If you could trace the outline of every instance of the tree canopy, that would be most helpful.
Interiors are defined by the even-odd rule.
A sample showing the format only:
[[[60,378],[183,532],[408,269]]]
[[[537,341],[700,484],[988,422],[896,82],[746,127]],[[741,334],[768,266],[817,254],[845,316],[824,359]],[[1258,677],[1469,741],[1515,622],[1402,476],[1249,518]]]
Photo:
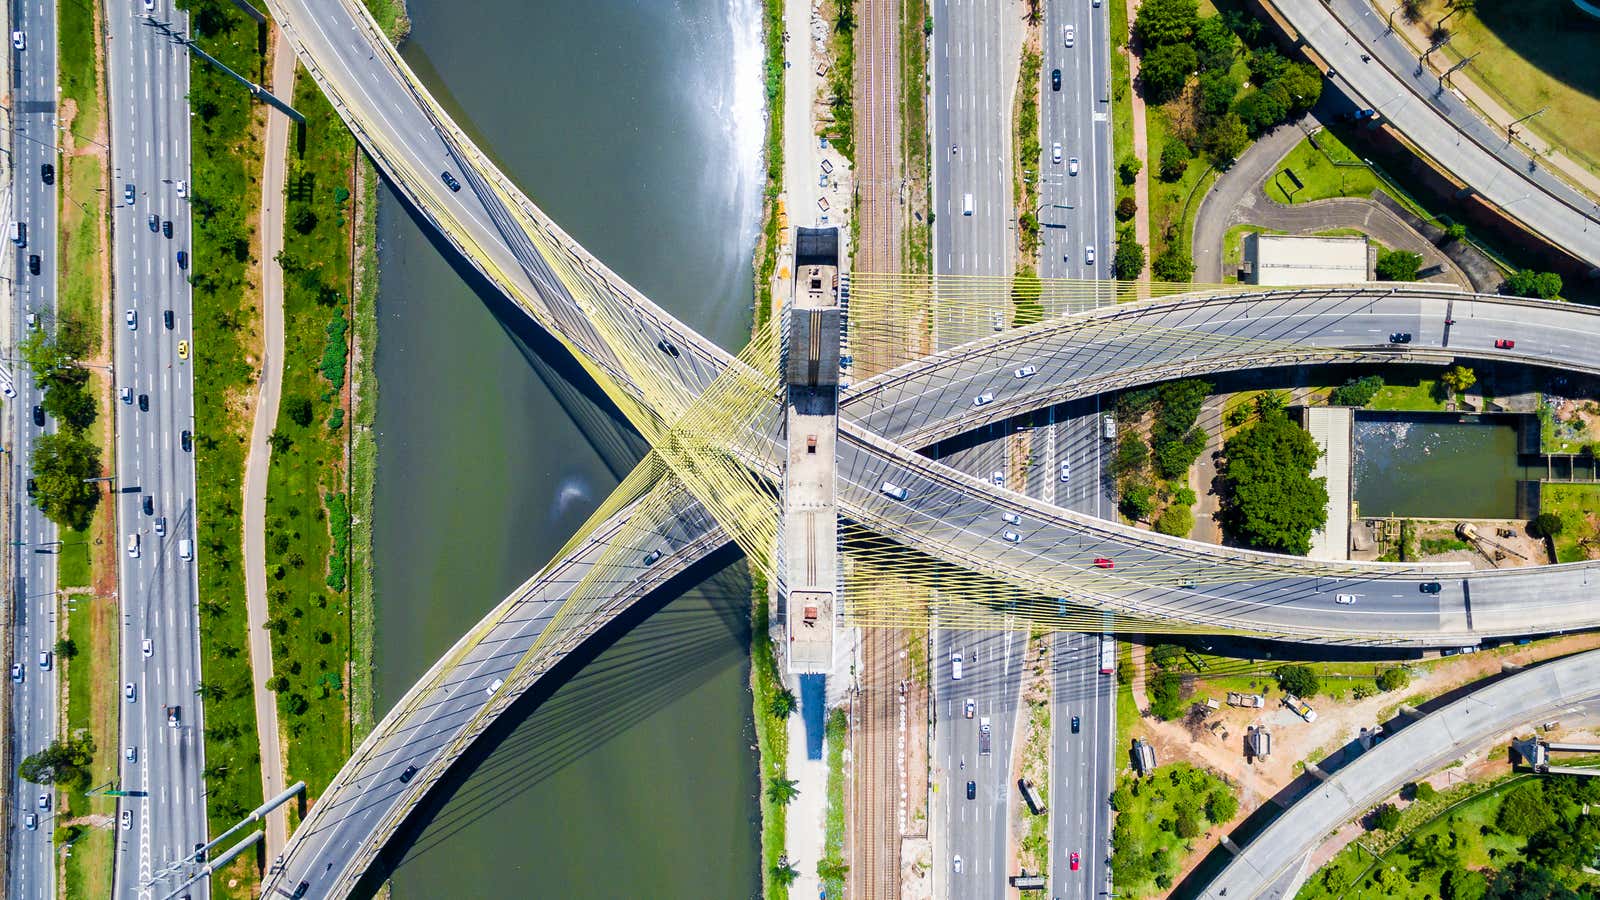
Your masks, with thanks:
[[[1181,92],[1188,77],[1198,67],[1198,59],[1194,48],[1186,43],[1170,43],[1156,46],[1146,51],[1141,61],[1140,74],[1144,87],[1147,101],[1155,103],[1164,103],[1176,97]]]
[[[1376,277],[1382,281],[1415,281],[1422,263],[1421,254],[1403,250],[1380,250],[1375,268]]]
[[[47,516],[58,525],[81,531],[87,528],[100,499],[100,483],[85,480],[100,477],[100,450],[78,431],[68,429],[40,435],[36,443],[32,461],[32,472],[35,479],[38,503]]]
[[[1332,405],[1362,407],[1368,404],[1384,386],[1383,377],[1376,375],[1370,375],[1351,379],[1331,392],[1328,402]]]
[[[90,775],[88,768],[93,759],[96,747],[92,737],[85,735],[80,738],[57,739],[46,747],[24,759],[19,766],[18,774],[21,779],[40,785],[60,784],[80,790],[87,785]]]
[[[1512,273],[1501,286],[1500,292],[1507,295],[1532,298],[1549,299],[1557,297],[1563,288],[1563,282],[1558,274],[1549,272],[1539,273],[1526,269]]]
[[[1113,262],[1113,270],[1117,279],[1131,281],[1138,278],[1143,269],[1145,261],[1145,249],[1133,236],[1131,231],[1119,236]]]
[[[1313,439],[1280,409],[1267,408],[1258,421],[1227,440],[1224,449],[1224,459],[1219,473],[1223,482],[1220,517],[1225,528],[1236,539],[1252,547],[1302,555],[1309,553],[1311,533],[1326,524],[1328,495],[1325,478],[1313,478],[1310,474],[1321,452]]]
[[[1315,695],[1320,688],[1320,680],[1315,671],[1308,666],[1295,664],[1280,666],[1275,674],[1281,688],[1286,692],[1303,698]]]
[[[1147,48],[1189,41],[1199,23],[1197,0],[1144,0],[1137,9],[1133,29],[1135,34]]]

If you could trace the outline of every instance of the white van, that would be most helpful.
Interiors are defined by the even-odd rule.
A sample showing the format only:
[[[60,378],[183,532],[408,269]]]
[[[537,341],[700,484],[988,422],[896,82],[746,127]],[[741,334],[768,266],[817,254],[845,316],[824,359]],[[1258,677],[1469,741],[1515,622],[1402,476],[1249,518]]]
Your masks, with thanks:
[[[19,221],[14,221],[11,230],[11,241],[19,247],[25,247],[27,243],[27,228],[26,223]]]
[[[191,539],[185,538],[178,541],[178,551],[179,555],[182,560],[188,561],[193,559],[193,545]]]
[[[127,555],[131,558],[138,558],[140,555],[140,539],[138,533],[128,534],[126,548]]]
[[[952,680],[961,680],[963,673],[963,656],[958,652],[953,654],[951,658],[952,672]]]
[[[1116,437],[1116,422],[1113,416],[1109,415],[1104,415],[1102,419],[1102,432],[1104,440],[1114,440]]]
[[[904,488],[887,481],[881,484],[880,490],[882,493],[896,500],[905,501],[908,497],[908,491]]]
[[[972,193],[965,193],[963,204],[963,216],[972,216],[974,213],[974,202]]]

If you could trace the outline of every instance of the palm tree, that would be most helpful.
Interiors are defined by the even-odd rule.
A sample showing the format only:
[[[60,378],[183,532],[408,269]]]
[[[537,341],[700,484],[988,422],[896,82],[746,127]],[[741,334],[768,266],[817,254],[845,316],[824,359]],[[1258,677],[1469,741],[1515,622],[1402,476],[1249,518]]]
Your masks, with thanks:
[[[1041,5],[1040,0],[1028,0],[1028,8],[1025,17],[1026,23],[1031,27],[1039,24],[1041,17]]]
[[[840,882],[844,881],[849,871],[849,866],[840,858],[836,856],[829,856],[818,862],[817,870],[818,877],[825,881],[831,881]]]
[[[798,703],[797,699],[793,692],[787,689],[782,689],[771,698],[770,711],[773,716],[779,719],[785,719],[797,709]]]
[[[1449,18],[1457,13],[1464,12],[1470,12],[1475,8],[1477,0],[1447,0],[1446,4],[1449,10],[1444,17],[1439,20],[1436,27],[1443,28],[1444,24]]]
[[[799,872],[793,865],[784,860],[772,867],[772,874],[774,881],[781,885],[786,886],[792,885],[797,880]]]
[[[767,792],[769,799],[780,805],[786,805],[798,795],[797,781],[780,777],[775,777],[769,783]]]

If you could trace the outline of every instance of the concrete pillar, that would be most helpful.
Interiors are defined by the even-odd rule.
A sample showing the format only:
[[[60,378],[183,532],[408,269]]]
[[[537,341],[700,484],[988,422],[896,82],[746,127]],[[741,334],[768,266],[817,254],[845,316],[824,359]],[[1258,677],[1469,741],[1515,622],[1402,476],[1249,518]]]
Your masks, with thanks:
[[[1410,719],[1415,720],[1423,718],[1424,714],[1412,706],[1406,705],[1402,705],[1397,709],[1400,714]]]
[[[1315,764],[1310,762],[1305,762],[1305,768],[1306,772],[1312,775],[1320,781],[1325,781],[1332,776],[1322,770]]]
[[[1232,854],[1237,855],[1241,853],[1242,849],[1226,835],[1223,835],[1220,840],[1220,844]]]
[[[1501,671],[1504,673],[1514,673],[1522,671],[1524,667],[1521,665],[1508,661],[1503,661],[1501,665]]]

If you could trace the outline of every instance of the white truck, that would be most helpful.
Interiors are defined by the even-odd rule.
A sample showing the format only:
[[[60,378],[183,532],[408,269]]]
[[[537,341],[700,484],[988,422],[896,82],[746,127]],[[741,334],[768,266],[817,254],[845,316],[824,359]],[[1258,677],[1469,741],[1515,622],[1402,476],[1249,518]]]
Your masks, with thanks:
[[[989,717],[981,717],[979,721],[979,732],[980,754],[986,756],[991,754],[992,748],[991,744],[992,740],[991,721]]]

